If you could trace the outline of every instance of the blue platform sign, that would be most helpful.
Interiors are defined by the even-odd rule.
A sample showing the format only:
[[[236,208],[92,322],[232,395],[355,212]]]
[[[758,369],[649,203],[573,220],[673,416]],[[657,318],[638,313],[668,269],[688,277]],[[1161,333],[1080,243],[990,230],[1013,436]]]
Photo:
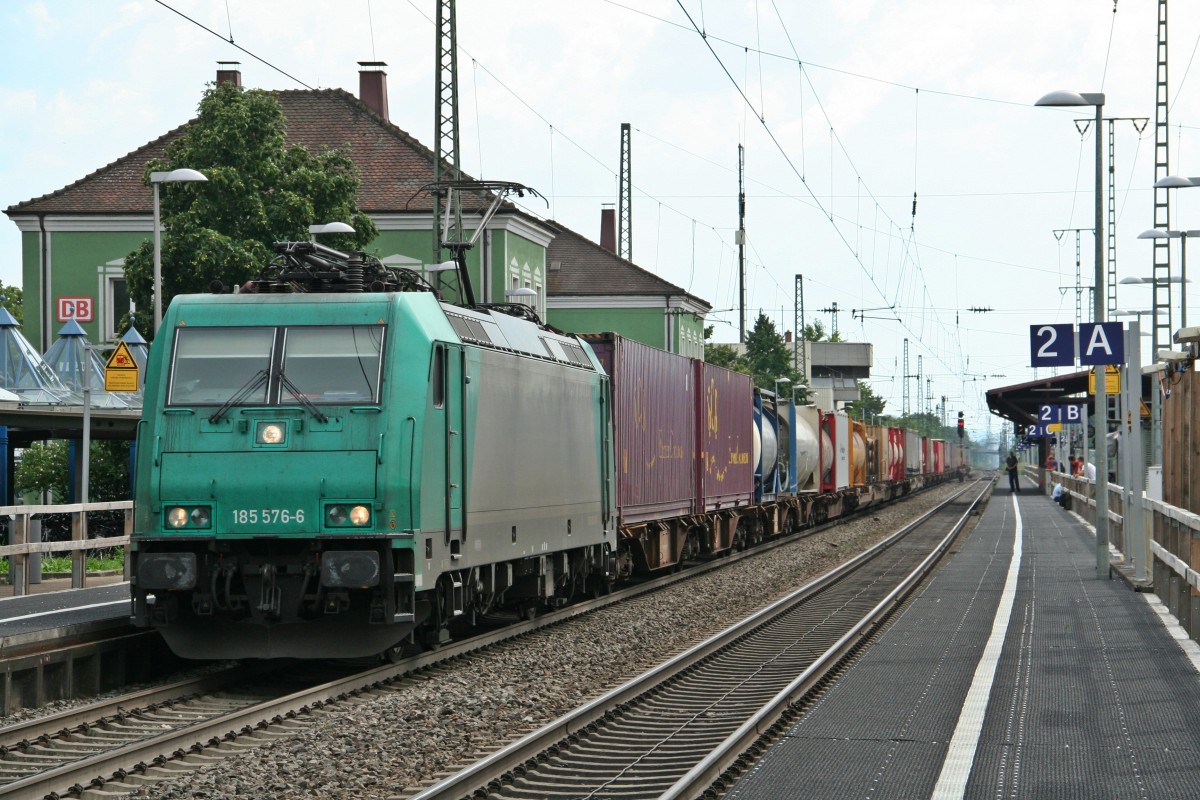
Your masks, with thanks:
[[[1048,426],[1043,424],[1039,425],[1027,425],[1024,432],[1025,437],[1030,439],[1052,437],[1054,434],[1048,430]]]
[[[1076,342],[1074,326],[1070,324],[1054,324],[1050,325],[1030,325],[1031,347],[1031,367],[1074,366],[1076,356]]]
[[[1122,322],[1105,322],[1103,323],[1080,323],[1078,340],[1080,364],[1086,366],[1109,365],[1124,365],[1124,339]]]
[[[1039,406],[1038,422],[1043,425],[1058,423],[1067,424],[1082,424],[1083,416],[1083,406],[1078,404],[1066,404],[1064,405],[1043,405]]]

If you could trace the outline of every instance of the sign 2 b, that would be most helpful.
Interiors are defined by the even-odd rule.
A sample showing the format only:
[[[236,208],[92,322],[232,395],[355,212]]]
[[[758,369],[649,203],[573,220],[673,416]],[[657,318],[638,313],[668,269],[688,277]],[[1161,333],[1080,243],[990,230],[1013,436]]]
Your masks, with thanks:
[[[1073,424],[1082,424],[1083,418],[1083,406],[1076,404],[1067,404],[1063,405],[1043,405],[1039,406],[1038,425],[1049,425],[1054,423]]]

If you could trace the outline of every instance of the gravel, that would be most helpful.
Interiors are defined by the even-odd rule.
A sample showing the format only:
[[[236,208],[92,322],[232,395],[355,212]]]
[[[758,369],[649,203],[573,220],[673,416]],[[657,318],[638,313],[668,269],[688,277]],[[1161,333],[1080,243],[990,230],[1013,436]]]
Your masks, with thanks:
[[[419,785],[522,736],[663,661],[850,558],[962,487],[955,483],[924,492],[903,503],[889,505],[808,538],[664,590],[590,614],[405,679],[364,701],[324,709],[307,729],[165,783],[144,787],[129,797],[165,799],[255,800],[315,797],[352,800],[397,798],[413,793]]]

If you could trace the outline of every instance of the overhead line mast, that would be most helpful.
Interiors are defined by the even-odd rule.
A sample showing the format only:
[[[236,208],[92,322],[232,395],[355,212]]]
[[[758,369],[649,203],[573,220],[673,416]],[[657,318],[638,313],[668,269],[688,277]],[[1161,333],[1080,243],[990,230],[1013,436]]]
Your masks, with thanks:
[[[443,182],[457,182],[461,180],[457,91],[457,62],[455,0],[438,0],[435,51],[437,63],[435,106],[435,151],[433,183],[440,186]],[[459,242],[462,238],[461,202],[459,193],[437,190],[432,193],[433,265],[443,261],[443,241]],[[444,214],[445,224],[440,223]]]
[[[739,217],[739,225],[735,236],[738,249],[739,279],[739,343],[745,344],[746,339],[746,322],[745,279],[746,275],[745,262],[745,213],[746,207],[744,187],[744,147],[740,143],[738,147]]]
[[[621,123],[620,177],[619,182],[617,243],[619,256],[627,261],[632,262],[632,209],[631,146],[631,123]]]

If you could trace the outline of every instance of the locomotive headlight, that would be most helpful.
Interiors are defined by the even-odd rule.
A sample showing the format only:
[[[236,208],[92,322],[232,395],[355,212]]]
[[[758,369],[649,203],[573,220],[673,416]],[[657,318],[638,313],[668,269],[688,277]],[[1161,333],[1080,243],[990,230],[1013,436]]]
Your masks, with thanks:
[[[189,517],[187,509],[180,507],[173,507],[168,512],[167,519],[171,527],[176,528],[180,528],[187,524]]]
[[[332,528],[365,527],[371,523],[372,517],[370,505],[363,503],[352,504],[332,503],[325,507],[325,526]]]
[[[190,516],[190,520],[193,527],[201,528],[205,528],[209,527],[211,517],[208,509],[204,507],[196,507],[191,510]]]
[[[261,444],[274,445],[283,443],[284,439],[284,428],[280,423],[259,423],[257,427],[256,436],[257,443]]]

